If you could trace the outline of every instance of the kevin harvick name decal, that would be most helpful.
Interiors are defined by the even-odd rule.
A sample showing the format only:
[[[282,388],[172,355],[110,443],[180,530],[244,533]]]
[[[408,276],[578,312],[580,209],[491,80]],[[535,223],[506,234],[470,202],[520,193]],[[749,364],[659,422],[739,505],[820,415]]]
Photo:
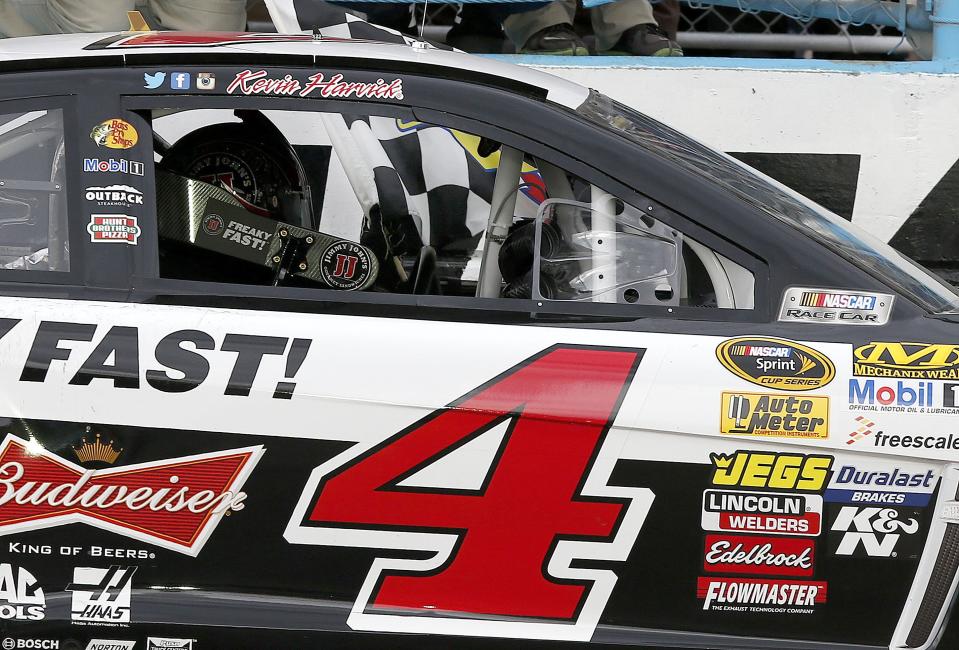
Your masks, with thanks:
[[[307,97],[315,93],[320,97],[329,98],[393,99],[404,100],[402,79],[397,78],[388,81],[381,78],[368,82],[350,81],[344,79],[344,75],[337,73],[327,77],[322,71],[309,76],[305,82],[301,82],[288,74],[279,78],[271,78],[265,70],[254,71],[247,69],[237,74],[226,90],[228,94],[239,93],[246,95],[271,95]]]
[[[0,535],[81,522],[145,542],[193,556],[197,555],[225,513],[243,509],[246,495],[241,488],[264,451],[262,445],[99,470],[85,469],[42,448],[35,449],[22,439],[9,433],[0,445]]]
[[[314,470],[284,536],[293,543],[432,551],[428,560],[392,559],[388,551],[374,561],[347,621],[353,629],[531,638],[589,640],[618,578],[611,570],[581,566],[582,561],[625,561],[654,498],[649,489],[606,486],[610,466],[593,472],[593,462],[643,356],[643,350],[560,345],[545,350],[372,448],[351,450]],[[410,487],[403,481],[483,434],[505,424],[506,432],[480,489]]]

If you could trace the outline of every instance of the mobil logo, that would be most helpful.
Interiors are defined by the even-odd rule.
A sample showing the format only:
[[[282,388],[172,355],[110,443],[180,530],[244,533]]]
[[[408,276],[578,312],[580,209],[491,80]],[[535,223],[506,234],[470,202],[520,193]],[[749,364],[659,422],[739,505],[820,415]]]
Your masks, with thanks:
[[[849,379],[849,403],[860,405],[905,406],[928,407],[933,406],[933,382],[929,381],[908,382],[899,380],[894,383],[884,383],[871,379],[864,380]]]

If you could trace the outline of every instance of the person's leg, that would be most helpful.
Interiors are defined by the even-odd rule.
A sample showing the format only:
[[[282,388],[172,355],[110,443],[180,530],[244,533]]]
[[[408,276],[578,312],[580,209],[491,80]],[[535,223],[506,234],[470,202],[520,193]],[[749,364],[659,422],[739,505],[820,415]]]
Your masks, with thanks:
[[[656,22],[671,40],[676,40],[681,14],[681,10],[679,0],[661,0],[652,5],[653,13]]]
[[[679,45],[665,35],[656,23],[649,0],[620,0],[591,8],[590,15],[596,41],[596,50],[600,53],[664,56],[682,56],[682,51]]]
[[[246,26],[246,18],[247,0],[204,0],[200,3],[193,0],[149,0],[148,6],[149,11],[165,29],[203,31],[243,31]],[[79,2],[86,2],[89,0],[75,0]]]
[[[507,35],[521,53],[568,54],[584,55],[589,54],[582,42],[571,29],[576,7],[576,0],[555,0],[544,7],[522,12],[512,13],[503,20],[503,26]]]

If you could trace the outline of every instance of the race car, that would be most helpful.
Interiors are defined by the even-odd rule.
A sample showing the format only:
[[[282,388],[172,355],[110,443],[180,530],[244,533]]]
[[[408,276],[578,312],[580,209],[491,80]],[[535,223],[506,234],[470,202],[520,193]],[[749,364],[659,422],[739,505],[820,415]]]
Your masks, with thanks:
[[[746,166],[594,91],[533,70],[445,50],[411,39],[385,43],[319,31],[311,34],[140,32],[13,39],[0,44],[0,633],[5,648],[530,648],[594,646],[825,649],[944,648],[959,566],[959,298],[951,287],[857,227]]]

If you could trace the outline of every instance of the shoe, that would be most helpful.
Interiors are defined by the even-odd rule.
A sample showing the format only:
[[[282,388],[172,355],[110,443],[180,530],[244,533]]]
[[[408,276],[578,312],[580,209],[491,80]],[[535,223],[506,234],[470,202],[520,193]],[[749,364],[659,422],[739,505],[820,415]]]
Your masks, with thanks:
[[[519,51],[520,54],[583,56],[589,56],[589,51],[584,43],[573,30],[571,24],[559,24],[542,29],[531,36]]]
[[[654,24],[643,24],[632,27],[624,32],[616,44],[609,50],[601,54],[616,55],[661,56],[683,56],[683,51],[679,44],[669,38],[667,34]]]

